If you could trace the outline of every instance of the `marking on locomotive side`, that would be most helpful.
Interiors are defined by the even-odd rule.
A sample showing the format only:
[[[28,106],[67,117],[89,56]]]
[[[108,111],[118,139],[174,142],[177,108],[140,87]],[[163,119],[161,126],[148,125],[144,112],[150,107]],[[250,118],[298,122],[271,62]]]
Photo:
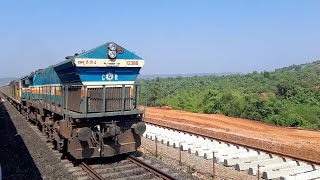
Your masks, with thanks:
[[[105,81],[109,81],[113,80],[113,79],[117,81],[118,79],[118,74],[108,73],[106,74],[102,74],[102,80]]]
[[[142,59],[131,59],[133,60],[127,59],[103,59],[85,58],[75,58],[74,62],[76,67],[115,67],[143,67],[144,63],[144,60]]]
[[[107,75],[106,73],[106,79],[110,81],[111,80],[113,79],[113,74],[112,73],[108,73]]]

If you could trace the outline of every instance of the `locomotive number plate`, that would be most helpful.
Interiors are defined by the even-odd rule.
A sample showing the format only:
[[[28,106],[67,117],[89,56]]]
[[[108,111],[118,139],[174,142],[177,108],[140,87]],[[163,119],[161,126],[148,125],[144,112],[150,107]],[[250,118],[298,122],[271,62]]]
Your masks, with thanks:
[[[126,61],[127,65],[138,65],[139,63],[139,61]]]

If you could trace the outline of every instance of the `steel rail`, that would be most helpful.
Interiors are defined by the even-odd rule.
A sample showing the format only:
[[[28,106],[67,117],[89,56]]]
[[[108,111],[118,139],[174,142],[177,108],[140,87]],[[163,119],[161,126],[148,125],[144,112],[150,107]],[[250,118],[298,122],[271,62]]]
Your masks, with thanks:
[[[98,180],[104,180],[104,178],[90,167],[91,166],[89,166],[85,163],[83,161],[81,165],[80,163],[80,167],[90,175],[93,179]]]
[[[161,170],[150,165],[139,159],[138,158],[131,155],[128,156],[128,160],[129,160],[134,163],[143,168],[163,179],[168,180],[176,180],[178,179],[169,174],[165,172],[164,172]]]

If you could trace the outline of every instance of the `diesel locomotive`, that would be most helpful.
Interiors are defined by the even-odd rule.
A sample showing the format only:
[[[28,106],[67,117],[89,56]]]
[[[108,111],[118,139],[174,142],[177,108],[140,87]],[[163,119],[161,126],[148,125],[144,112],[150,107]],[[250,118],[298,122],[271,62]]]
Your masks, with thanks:
[[[108,157],[136,151],[141,143],[141,135],[146,131],[146,126],[142,120],[144,112],[139,106],[140,85],[135,83],[141,69],[144,65],[144,60],[132,52],[113,42],[109,42],[90,50],[71,56],[67,56],[64,61],[46,68],[35,71],[0,88],[1,93],[28,119],[37,123],[42,131],[47,135],[48,141],[52,141],[57,149],[67,153],[77,159],[82,159],[100,157]]]

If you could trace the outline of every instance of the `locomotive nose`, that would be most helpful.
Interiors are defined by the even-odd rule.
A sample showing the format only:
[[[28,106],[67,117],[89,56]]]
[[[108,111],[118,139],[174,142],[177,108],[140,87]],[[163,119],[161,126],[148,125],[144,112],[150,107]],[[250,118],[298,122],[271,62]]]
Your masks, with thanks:
[[[146,131],[146,126],[144,122],[138,122],[140,123],[134,124],[130,127],[133,129],[136,134],[141,135]]]

